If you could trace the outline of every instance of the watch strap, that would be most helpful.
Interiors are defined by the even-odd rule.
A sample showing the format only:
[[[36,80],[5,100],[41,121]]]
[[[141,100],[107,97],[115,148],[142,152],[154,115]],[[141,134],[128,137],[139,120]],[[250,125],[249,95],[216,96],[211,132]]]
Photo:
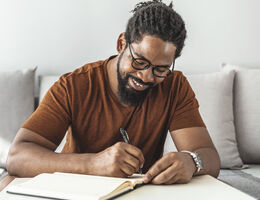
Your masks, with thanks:
[[[203,166],[201,162],[203,162],[198,158],[199,156],[199,154],[197,153],[185,150],[184,150],[180,152],[187,153],[192,157],[192,158],[195,164],[197,170],[195,171],[198,172],[202,169],[203,169]]]

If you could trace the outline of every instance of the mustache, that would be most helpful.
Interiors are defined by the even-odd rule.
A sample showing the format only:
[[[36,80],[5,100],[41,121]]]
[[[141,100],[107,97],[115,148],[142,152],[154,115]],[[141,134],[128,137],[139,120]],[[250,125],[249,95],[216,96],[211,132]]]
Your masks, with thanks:
[[[136,77],[129,74],[127,78],[131,77],[133,79],[138,83],[143,84],[141,85],[146,85],[151,87],[155,84],[154,83],[150,82],[143,82],[141,79],[137,78]]]

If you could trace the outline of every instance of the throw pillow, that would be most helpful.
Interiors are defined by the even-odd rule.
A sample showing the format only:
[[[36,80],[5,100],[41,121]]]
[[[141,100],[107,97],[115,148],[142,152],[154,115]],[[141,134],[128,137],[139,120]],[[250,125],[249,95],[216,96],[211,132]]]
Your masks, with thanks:
[[[29,69],[0,72],[0,126],[0,167],[5,167],[6,160],[9,147],[15,136],[17,132],[26,119],[31,115],[34,110],[34,79],[36,68],[34,69]]]
[[[221,168],[238,168],[243,166],[243,164],[238,151],[236,138],[234,124],[232,100],[233,101],[232,89],[233,91],[234,70],[229,72],[218,72],[209,74],[193,75],[186,76],[195,93],[200,106],[199,110],[208,130],[214,144],[220,156],[221,164]],[[174,151],[173,143],[169,134],[168,134],[167,138],[164,152]]]
[[[252,164],[260,163],[260,147],[259,143],[260,129],[260,122],[259,124],[260,116],[260,69],[248,69],[232,65],[223,64],[222,71],[228,71],[235,70],[234,91],[234,112],[236,132],[237,136],[238,146],[240,153],[242,159],[245,163]]]

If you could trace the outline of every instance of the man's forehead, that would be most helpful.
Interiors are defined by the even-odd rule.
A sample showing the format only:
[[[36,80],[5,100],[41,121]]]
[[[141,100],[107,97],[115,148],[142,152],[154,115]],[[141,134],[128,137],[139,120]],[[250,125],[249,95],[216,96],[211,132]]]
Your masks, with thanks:
[[[141,41],[132,43],[133,49],[134,47],[134,52],[136,55],[140,55],[144,57],[150,61],[151,62],[155,61],[156,63],[160,60],[165,63],[159,63],[162,64],[171,64],[173,61],[176,50],[176,46],[171,42],[165,41],[155,36],[145,35],[142,39]]]

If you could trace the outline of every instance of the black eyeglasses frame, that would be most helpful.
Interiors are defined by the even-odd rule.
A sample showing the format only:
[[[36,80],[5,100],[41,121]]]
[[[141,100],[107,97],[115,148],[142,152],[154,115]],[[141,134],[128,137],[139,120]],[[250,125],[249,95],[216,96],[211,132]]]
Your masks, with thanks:
[[[172,65],[170,67],[166,66],[160,66],[160,68],[165,68],[169,70],[169,74],[168,72],[166,76],[161,76],[154,73],[154,70],[159,67],[155,65],[152,65],[150,61],[146,59],[142,58],[135,58],[133,55],[130,45],[130,43],[128,43],[128,48],[129,46],[130,53],[132,60],[131,66],[135,69],[138,70],[145,70],[149,68],[150,67],[152,67],[152,72],[154,76],[161,78],[165,78],[174,71],[175,59],[173,61]],[[145,67],[141,69],[134,66],[134,62],[141,62],[139,61],[144,61],[148,63]],[[171,68],[173,69],[170,69]]]

